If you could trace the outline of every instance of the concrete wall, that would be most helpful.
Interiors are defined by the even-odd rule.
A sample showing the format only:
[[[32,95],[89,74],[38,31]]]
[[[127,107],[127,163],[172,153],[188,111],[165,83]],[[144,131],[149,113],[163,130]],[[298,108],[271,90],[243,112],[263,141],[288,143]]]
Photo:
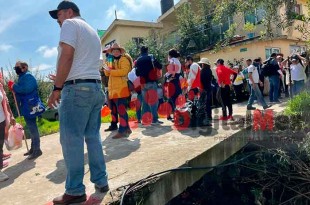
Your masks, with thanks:
[[[142,203],[145,205],[163,205],[178,195],[182,192],[189,186],[193,185],[197,181],[205,174],[212,169],[204,169],[206,170],[184,171],[173,172],[166,174],[158,179],[154,184],[149,187],[152,192],[148,198]],[[250,131],[250,129],[245,129],[240,131],[224,140],[205,152],[191,160],[186,164],[184,166],[200,167],[205,166],[214,166],[220,164],[238,151],[247,144]]]

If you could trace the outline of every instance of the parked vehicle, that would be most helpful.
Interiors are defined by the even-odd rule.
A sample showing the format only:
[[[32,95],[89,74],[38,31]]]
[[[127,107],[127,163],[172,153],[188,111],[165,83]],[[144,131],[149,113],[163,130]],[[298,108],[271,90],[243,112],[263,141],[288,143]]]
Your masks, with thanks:
[[[56,108],[47,108],[43,114],[42,115],[41,114],[42,118],[49,120],[54,120],[58,121],[59,120],[59,116],[58,109]]]

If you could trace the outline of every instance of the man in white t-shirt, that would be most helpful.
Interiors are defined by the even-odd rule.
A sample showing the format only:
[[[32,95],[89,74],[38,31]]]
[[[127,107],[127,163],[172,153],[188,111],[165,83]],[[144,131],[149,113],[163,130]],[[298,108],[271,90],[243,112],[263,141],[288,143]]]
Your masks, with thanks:
[[[100,40],[96,31],[87,24],[80,16],[79,9],[76,4],[70,1],[61,1],[56,10],[49,12],[52,18],[56,19],[61,28],[59,47],[59,52],[56,75],[54,83],[54,88],[48,101],[48,106],[53,107],[59,103],[61,93],[61,103],[59,108],[60,132],[60,138],[65,164],[67,169],[66,188],[65,194],[52,200],[54,204],[65,204],[80,203],[86,201],[85,186],[83,185],[84,169],[84,140],[87,144],[89,167],[90,167],[91,181],[95,184],[95,188],[101,192],[107,192],[109,189],[105,162],[102,147],[100,133],[100,113],[105,97],[102,89],[99,72],[100,66],[101,47]]]
[[[261,92],[259,88],[259,86],[263,86],[263,82],[260,81],[259,76],[258,69],[252,64],[252,60],[251,59],[247,59],[246,62],[247,66],[249,79],[249,83],[251,86],[251,93],[248,102],[247,106],[247,110],[255,110],[256,108],[251,105],[253,104],[256,95],[258,102],[260,102],[263,107],[263,109],[266,109],[272,106],[268,105],[267,105]]]

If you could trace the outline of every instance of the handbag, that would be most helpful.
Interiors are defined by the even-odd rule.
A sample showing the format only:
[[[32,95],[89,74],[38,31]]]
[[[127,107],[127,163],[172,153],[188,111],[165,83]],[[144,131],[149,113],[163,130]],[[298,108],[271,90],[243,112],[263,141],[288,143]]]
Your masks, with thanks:
[[[26,95],[20,96],[20,101],[21,111],[22,115],[26,118],[34,118],[42,114],[46,109],[46,108],[39,97],[37,93],[37,90],[35,90],[31,93]]]

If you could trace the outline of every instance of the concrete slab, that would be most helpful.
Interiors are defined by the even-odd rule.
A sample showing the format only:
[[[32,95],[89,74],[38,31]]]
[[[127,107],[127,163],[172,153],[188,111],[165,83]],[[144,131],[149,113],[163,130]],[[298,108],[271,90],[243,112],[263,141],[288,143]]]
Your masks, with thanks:
[[[226,125],[222,125],[220,121],[214,120],[214,127],[208,130],[199,128],[193,129],[189,128],[182,131],[177,130],[170,121],[163,120],[163,125],[145,127],[141,126],[133,125],[133,133],[128,139],[111,139],[112,133],[108,133],[102,132],[108,125],[103,123],[101,130],[103,144],[109,177],[109,181],[110,187],[114,190],[119,187],[135,182],[151,174],[178,167],[190,160],[198,156],[240,130],[240,129],[230,122]],[[11,179],[0,183],[0,204],[20,205],[29,204],[39,205],[42,204],[51,204],[50,201],[55,197],[63,193],[66,173],[58,133],[52,135],[41,137],[43,155],[34,161],[27,160],[23,155],[26,149],[25,146],[18,150],[12,151],[12,156],[9,162],[9,167],[3,170]],[[110,194],[102,195],[95,192],[93,185],[90,181],[89,169],[87,159],[87,150],[85,150],[85,174],[84,181],[87,193],[91,197],[86,204],[107,204],[114,200]],[[238,118],[246,116],[245,103],[234,105],[234,115]],[[276,112],[282,111],[287,103],[285,103],[273,105],[272,109]],[[213,109],[214,119],[218,118],[221,113],[221,109]]]

